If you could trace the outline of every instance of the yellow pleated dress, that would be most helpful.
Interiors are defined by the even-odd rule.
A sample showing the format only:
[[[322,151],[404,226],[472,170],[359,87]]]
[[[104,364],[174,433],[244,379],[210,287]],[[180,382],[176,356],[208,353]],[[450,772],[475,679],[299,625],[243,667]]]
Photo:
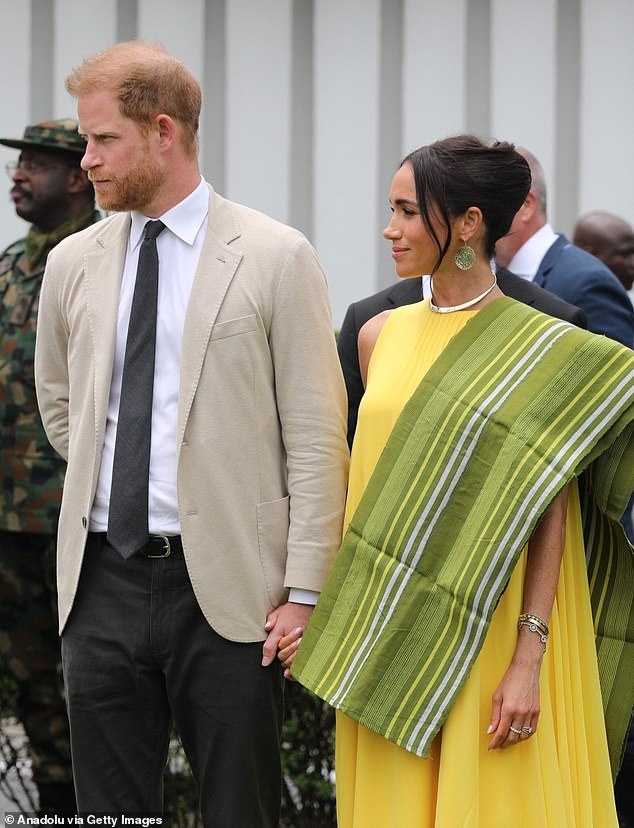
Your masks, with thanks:
[[[336,780],[338,828],[617,828],[617,821],[604,724],[584,556],[578,495],[575,483],[569,499],[566,540],[561,573],[550,623],[551,633],[541,671],[540,714],[536,733],[529,739],[505,750],[488,751],[492,696],[510,663],[517,640],[517,618],[521,611],[526,549],[495,612],[483,648],[427,759],[418,758],[337,711]],[[362,402],[352,455],[346,521],[350,520],[395,422],[410,396],[445,345],[477,311],[432,314],[427,301],[394,310],[381,332],[370,363],[367,389]]]

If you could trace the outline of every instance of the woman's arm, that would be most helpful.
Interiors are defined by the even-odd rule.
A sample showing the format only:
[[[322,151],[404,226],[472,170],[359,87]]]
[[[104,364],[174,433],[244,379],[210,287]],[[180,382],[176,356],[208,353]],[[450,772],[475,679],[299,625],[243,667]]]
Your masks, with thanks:
[[[494,735],[489,744],[489,750],[508,747],[531,736],[535,731],[539,715],[539,678],[544,650],[541,635],[531,630],[528,625],[522,625],[518,632],[517,645],[510,665],[493,696],[491,722],[486,733]],[[564,544],[568,491],[567,486],[555,499],[548,508],[529,541],[525,576],[522,613],[533,615],[548,623],[552,609],[558,581]]]

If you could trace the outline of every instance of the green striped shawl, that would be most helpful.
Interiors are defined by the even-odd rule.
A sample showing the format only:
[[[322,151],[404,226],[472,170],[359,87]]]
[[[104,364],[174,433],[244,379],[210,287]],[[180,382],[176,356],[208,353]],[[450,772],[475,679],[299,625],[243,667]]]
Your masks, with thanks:
[[[592,335],[505,298],[486,305],[448,344],[401,413],[350,524],[293,666],[293,676],[321,697],[367,727],[412,752],[426,757],[480,650],[494,610],[522,550],[550,502],[571,479],[586,470],[582,484],[586,553],[613,770],[619,764],[622,741],[634,700],[633,618],[634,572],[632,551],[617,521],[634,486],[634,354],[608,338]]]

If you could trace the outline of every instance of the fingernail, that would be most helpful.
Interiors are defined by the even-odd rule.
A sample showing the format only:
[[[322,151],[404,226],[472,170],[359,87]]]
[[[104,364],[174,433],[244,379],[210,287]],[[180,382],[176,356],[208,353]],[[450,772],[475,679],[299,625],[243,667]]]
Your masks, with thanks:
[[[491,723],[487,729],[486,734],[489,735],[493,732],[493,726]]]

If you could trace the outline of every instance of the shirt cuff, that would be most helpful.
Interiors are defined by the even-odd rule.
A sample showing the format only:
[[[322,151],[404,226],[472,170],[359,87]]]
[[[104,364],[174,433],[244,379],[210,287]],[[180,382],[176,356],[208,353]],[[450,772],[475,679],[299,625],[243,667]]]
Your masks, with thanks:
[[[311,605],[315,606],[320,594],[319,592],[300,588],[290,588],[288,601],[290,602]]]

